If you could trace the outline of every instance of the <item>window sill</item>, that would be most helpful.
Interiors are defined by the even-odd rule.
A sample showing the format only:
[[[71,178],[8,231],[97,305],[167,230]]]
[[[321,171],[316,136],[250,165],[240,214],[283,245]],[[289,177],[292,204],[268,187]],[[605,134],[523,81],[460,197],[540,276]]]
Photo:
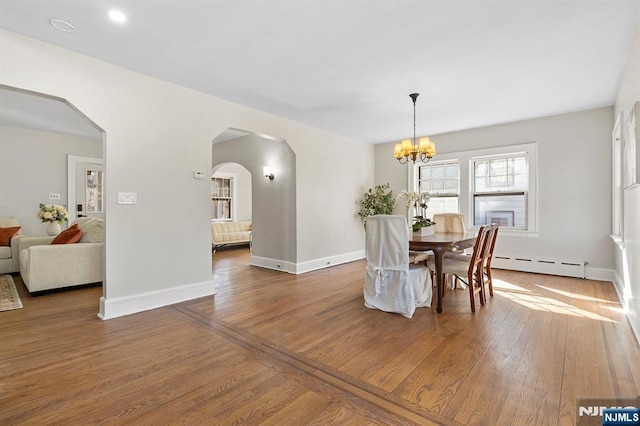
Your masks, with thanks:
[[[505,227],[499,227],[499,236],[515,237],[536,238],[540,237],[538,231],[531,231],[519,229],[509,229]],[[476,232],[480,229],[477,227],[475,227],[470,230]]]

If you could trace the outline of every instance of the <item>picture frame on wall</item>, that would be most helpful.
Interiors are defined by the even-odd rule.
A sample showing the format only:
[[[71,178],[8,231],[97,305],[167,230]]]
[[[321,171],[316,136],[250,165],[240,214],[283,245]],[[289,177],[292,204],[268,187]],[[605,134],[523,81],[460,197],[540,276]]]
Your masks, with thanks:
[[[638,127],[640,126],[640,102],[637,102],[630,112],[625,124],[625,136],[623,139],[622,156],[623,176],[623,182],[625,189],[631,187],[640,183],[640,160],[639,133]]]

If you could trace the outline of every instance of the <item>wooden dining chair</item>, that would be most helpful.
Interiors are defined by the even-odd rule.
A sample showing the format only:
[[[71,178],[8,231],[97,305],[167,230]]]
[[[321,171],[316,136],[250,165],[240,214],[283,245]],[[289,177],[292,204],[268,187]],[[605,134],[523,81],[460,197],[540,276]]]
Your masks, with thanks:
[[[466,284],[468,288],[471,308],[471,312],[475,313],[476,302],[475,304],[476,295],[479,295],[479,300],[482,306],[485,304],[486,298],[484,292],[484,263],[483,252],[485,245],[491,226],[487,225],[480,228],[474,245],[472,254],[469,256],[460,255],[460,258],[445,257],[443,260],[443,266],[442,270],[445,276],[450,275],[460,280]],[[435,271],[435,266],[431,263],[429,266],[432,271]]]
[[[495,224],[491,224],[491,228],[486,241],[485,240],[485,245],[486,249],[483,252],[483,276],[484,284],[488,286],[490,296],[493,297],[493,288],[491,268],[491,264],[498,233],[499,225],[494,223]]]

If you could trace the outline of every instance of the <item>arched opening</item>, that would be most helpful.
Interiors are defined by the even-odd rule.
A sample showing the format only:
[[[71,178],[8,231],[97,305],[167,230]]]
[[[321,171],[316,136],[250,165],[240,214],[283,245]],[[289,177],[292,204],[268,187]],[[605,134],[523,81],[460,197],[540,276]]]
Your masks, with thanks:
[[[72,104],[65,99],[0,84],[0,216],[12,216],[18,219],[22,228],[22,234],[27,237],[42,237],[47,235],[46,225],[37,216],[40,204],[52,204],[65,206],[69,214],[69,220],[61,225],[64,230],[78,216],[77,205],[84,205],[83,214],[87,214],[85,193],[90,195],[91,213],[104,218],[105,211],[103,199],[106,171],[101,170],[99,186],[95,173],[87,177],[87,168],[70,169],[69,164],[77,164],[81,160],[103,167],[105,132]],[[39,290],[36,278],[32,276],[29,291],[34,292]],[[103,296],[107,291],[103,271],[93,275],[101,276]],[[98,261],[104,271],[104,251],[100,249]],[[62,287],[73,287],[74,281],[71,277],[69,281],[58,283]],[[75,177],[76,173],[80,183],[76,184]],[[96,171],[91,165],[91,174]],[[22,274],[22,270],[13,272]]]
[[[229,129],[224,131],[212,141],[212,171],[227,163],[238,163],[251,174],[251,200],[252,246],[250,261],[251,265],[294,273],[297,259],[296,248],[296,217],[295,213],[296,197],[296,167],[295,154],[289,145],[282,139],[238,129]],[[273,176],[265,176],[265,167],[269,168]]]
[[[237,260],[241,260],[245,265],[249,263],[248,255],[252,234],[251,230],[253,213],[252,208],[252,173],[239,163],[225,163],[214,166],[211,178],[211,189],[212,257],[217,251],[232,250],[242,253],[233,257]]]

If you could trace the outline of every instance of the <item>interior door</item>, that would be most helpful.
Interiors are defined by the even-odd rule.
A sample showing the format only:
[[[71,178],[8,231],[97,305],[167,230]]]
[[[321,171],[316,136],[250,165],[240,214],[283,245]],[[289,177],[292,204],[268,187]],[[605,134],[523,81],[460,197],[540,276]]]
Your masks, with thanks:
[[[90,162],[77,162],[75,166],[75,189],[76,201],[74,206],[68,206],[74,209],[77,217],[94,217],[104,219],[104,171],[103,164]]]
[[[67,209],[69,212],[69,223],[72,223],[77,217],[88,216],[104,219],[104,170],[102,158],[96,157],[87,157],[75,155],[67,155]],[[87,208],[87,196],[89,199],[89,208]]]

